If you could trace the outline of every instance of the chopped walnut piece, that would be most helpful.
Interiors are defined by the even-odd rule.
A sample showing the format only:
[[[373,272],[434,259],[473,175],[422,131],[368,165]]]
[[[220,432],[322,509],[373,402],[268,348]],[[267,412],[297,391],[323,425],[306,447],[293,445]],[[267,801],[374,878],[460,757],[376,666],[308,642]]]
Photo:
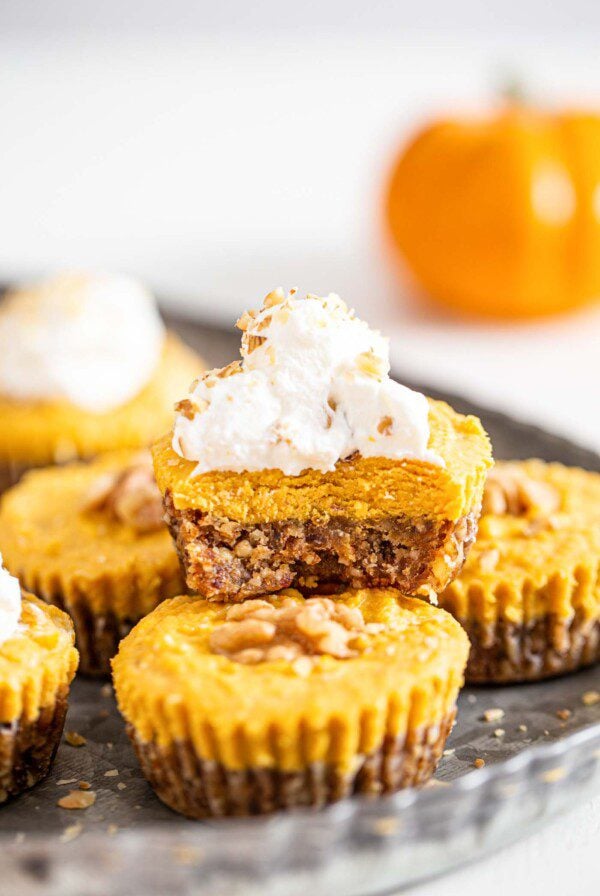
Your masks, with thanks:
[[[240,318],[236,321],[236,327],[244,333],[252,323],[256,315],[256,311],[245,311]]]
[[[86,809],[95,803],[96,795],[93,791],[88,791],[74,790],[57,801],[57,805],[62,808],[71,810],[80,809]]]
[[[380,379],[384,376],[384,370],[383,363],[379,357],[372,351],[367,351],[358,355],[356,359],[358,369],[365,375]]]
[[[248,355],[266,341],[266,337],[260,336],[254,334],[250,335],[245,334],[242,340],[243,345],[245,350]]]
[[[393,419],[389,416],[384,416],[378,423],[377,429],[380,434],[388,436],[392,434],[393,428]]]
[[[141,454],[137,460],[120,472],[109,473],[99,477],[89,490],[82,508],[85,511],[96,511],[105,512],[114,519],[141,532],[146,532],[161,528],[163,524],[162,498],[156,484],[149,455]]]
[[[285,301],[285,295],[284,290],[280,287],[279,287],[272,291],[264,298],[263,303],[263,308],[269,308],[281,304]]]
[[[175,405],[175,411],[185,417],[186,419],[191,420],[194,418],[196,412],[193,404],[190,399],[185,399],[178,401]]]
[[[592,706],[597,704],[600,700],[600,692],[593,690],[584,692],[581,698],[582,702],[585,706]]]
[[[492,469],[488,475],[484,491],[482,506],[482,514],[507,515],[520,516],[534,514],[544,518],[548,517],[560,507],[560,495],[552,485],[529,478],[519,468],[501,467]]]
[[[327,598],[316,597],[300,602],[286,597],[278,608],[263,600],[249,600],[228,608],[225,622],[214,630],[210,637],[210,649],[235,661],[250,664],[281,659],[292,663],[298,675],[307,675],[308,665],[298,660],[325,653],[340,659],[357,656],[364,645],[359,642],[365,639],[367,630],[361,611]]]

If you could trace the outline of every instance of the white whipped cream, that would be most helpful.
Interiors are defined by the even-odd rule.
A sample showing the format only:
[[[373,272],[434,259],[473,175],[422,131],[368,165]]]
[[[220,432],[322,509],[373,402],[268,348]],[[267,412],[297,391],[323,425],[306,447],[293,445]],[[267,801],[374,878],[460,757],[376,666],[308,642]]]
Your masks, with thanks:
[[[2,567],[2,557],[0,553],[0,645],[14,635],[17,631],[21,612],[21,591],[18,579],[12,576]]]
[[[211,371],[194,384],[174,423],[173,449],[185,458],[197,461],[196,474],[217,470],[252,471],[275,468],[294,476],[309,468],[327,472],[334,469],[336,462],[358,451],[363,457],[414,458],[438,464],[444,462],[427,447],[429,439],[428,404],[426,397],[389,379],[389,341],[356,317],[337,296],[296,298],[294,291],[286,297],[280,289],[266,297],[265,304],[258,312],[246,314],[237,324],[244,330],[241,349],[242,361],[222,371]]]
[[[13,291],[0,306],[0,394],[12,399],[28,401],[65,400],[87,411],[101,413],[122,405],[139,393],[151,377],[159,361],[165,333],[154,299],[148,291],[134,279],[123,275],[65,273],[38,285]]]

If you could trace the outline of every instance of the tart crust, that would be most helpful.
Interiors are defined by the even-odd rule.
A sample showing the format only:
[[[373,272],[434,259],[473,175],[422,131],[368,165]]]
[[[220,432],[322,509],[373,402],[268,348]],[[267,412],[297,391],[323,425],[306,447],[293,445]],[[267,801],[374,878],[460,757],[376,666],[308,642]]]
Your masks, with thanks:
[[[136,397],[122,406],[106,413],[96,414],[78,408],[66,402],[16,402],[0,395],[0,488],[4,489],[14,484],[28,469],[80,459],[89,459],[105,451],[145,447],[164,432],[172,422],[173,404],[203,368],[201,359],[169,332],[166,339],[162,358],[152,379]]]
[[[365,458],[357,456],[339,462],[330,474],[309,469],[298,476],[287,476],[277,470],[246,473],[218,472],[194,476],[195,465],[176,454],[167,435],[154,446],[155,473],[164,498],[168,522],[186,574],[188,587],[207,598],[239,600],[262,592],[291,586],[304,587],[308,578],[317,589],[334,581],[353,587],[398,587],[407,593],[431,593],[440,590],[458,573],[476,530],[486,472],[491,464],[490,443],[477,418],[459,416],[445,404],[431,401],[430,406],[430,448],[443,458],[444,466],[407,459]]]
[[[78,655],[73,645],[74,637],[73,626],[68,616],[54,607],[50,607],[31,595],[24,593],[19,631],[0,646],[0,803],[34,785],[48,773],[61,737],[67,706],[68,691],[77,667]]]
[[[169,599],[138,624],[122,643],[112,665],[116,694],[143,771],[161,799],[176,810],[192,817],[231,814],[252,814],[297,805],[319,805],[356,793],[380,793],[423,783],[433,772],[452,722],[468,649],[466,634],[449,615],[420,600],[405,597],[393,589],[349,591],[336,597],[333,604],[362,612],[367,627],[360,653],[344,658],[326,653],[294,660],[272,659],[251,664],[211,651],[213,633],[226,623],[229,607],[189,596]],[[271,607],[281,608],[287,601],[304,608],[307,602],[294,590],[263,598]]]
[[[534,460],[524,462],[497,463],[493,477],[526,480],[526,485],[549,487],[555,506],[544,509],[533,503],[517,513],[486,513],[481,517],[477,541],[460,575],[439,597],[439,605],[451,612],[467,631],[472,646],[467,669],[467,680],[476,683],[498,683],[539,680],[571,671],[600,661],[600,474]]]
[[[102,676],[110,675],[110,658],[116,653],[119,641],[143,615],[151,611],[161,600],[179,593],[185,588],[175,550],[165,527],[144,533],[100,510],[89,510],[86,505],[87,495],[103,477],[126,469],[140,456],[135,452],[112,452],[91,463],[78,463],[31,472],[16,486],[4,495],[0,512],[0,550],[9,571],[20,579],[24,587],[49,603],[67,611],[73,620],[81,659],[80,669],[84,674]]]

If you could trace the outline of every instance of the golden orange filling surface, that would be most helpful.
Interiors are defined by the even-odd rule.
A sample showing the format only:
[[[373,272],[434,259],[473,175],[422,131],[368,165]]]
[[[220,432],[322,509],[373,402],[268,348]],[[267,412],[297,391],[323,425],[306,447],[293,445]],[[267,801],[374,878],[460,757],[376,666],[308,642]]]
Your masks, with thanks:
[[[34,722],[42,708],[53,705],[59,692],[71,683],[78,664],[78,654],[74,646],[73,626],[67,614],[24,592],[19,628],[12,637],[0,644],[0,723],[8,723],[21,719]]]
[[[123,451],[108,454],[91,463],[78,463],[32,471],[17,485],[4,495],[0,507],[0,547],[6,567],[30,590],[50,601],[57,595],[67,608],[82,601],[95,613],[113,612],[119,617],[136,618],[151,610],[162,597],[173,596],[184,589],[176,553],[167,530],[161,521],[160,494],[153,483],[149,457],[144,465],[143,455],[137,452]]]
[[[147,446],[171,425],[173,416],[173,405],[203,368],[201,360],[172,334],[167,335],[162,358],[152,379],[136,397],[120,407],[105,413],[91,413],[64,401],[30,403],[13,401],[0,395],[0,463],[41,465],[93,456],[107,450]]]
[[[261,622],[259,601],[251,601],[253,625],[244,625],[244,605],[234,608],[185,595],[166,601],[140,622],[124,640],[112,667],[120,710],[140,738],[164,746],[180,740],[192,740],[197,756],[224,764],[227,768],[274,767],[292,771],[313,762],[333,763],[342,768],[350,769],[358,757],[378,749],[386,736],[399,737],[440,722],[455,703],[469,649],[467,636],[450,615],[417,599],[406,598],[393,589],[349,591],[334,598],[346,611],[305,613],[312,603],[293,590],[262,598],[263,611],[274,608],[269,631],[255,623]],[[294,621],[292,627],[283,618],[286,607]],[[299,623],[293,606],[297,604],[303,616]],[[346,634],[330,627],[333,620]]]
[[[576,613],[580,621],[600,619],[600,474],[536,460],[522,462],[497,462],[485,492],[478,537],[459,576],[439,597],[439,603],[460,619],[492,625],[499,619],[516,624],[528,623],[549,615],[560,621],[572,619]]]
[[[182,458],[172,449],[170,436],[163,437],[154,447],[154,458],[157,481],[162,492],[171,491],[175,509],[194,509],[244,523],[273,522],[284,519],[312,519],[343,515],[359,520],[372,520],[401,515],[456,521],[478,507],[487,471],[491,464],[491,450],[489,440],[477,418],[459,415],[443,402],[430,401],[430,448],[444,459],[445,467],[409,459],[366,458],[356,457],[338,463],[334,471],[324,474],[316,470],[308,470],[298,476],[288,476],[277,470],[242,473],[216,471],[194,476],[195,463]]]

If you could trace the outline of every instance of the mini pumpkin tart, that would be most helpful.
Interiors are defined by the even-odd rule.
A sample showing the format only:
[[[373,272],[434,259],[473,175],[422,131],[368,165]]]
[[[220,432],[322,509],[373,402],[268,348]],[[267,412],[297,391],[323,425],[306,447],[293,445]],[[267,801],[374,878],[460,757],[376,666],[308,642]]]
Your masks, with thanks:
[[[3,496],[0,512],[0,545],[7,567],[31,591],[48,602],[66,610],[74,621],[77,643],[81,656],[81,671],[90,675],[110,675],[110,659],[116,651],[120,640],[138,620],[164,599],[180,593],[184,588],[177,556],[162,518],[161,497],[155,484],[149,452],[114,452],[87,464],[79,463],[33,471]]]
[[[600,661],[600,474],[531,459],[525,462],[497,463],[487,481],[478,538],[460,576],[439,596],[439,604],[453,614],[467,630],[472,645],[467,670],[467,681],[487,683],[537,680],[564,673]]]
[[[188,588],[208,599],[235,601],[288,587],[316,590],[341,583],[353,587],[396,587],[406,593],[433,595],[458,574],[476,531],[485,476],[492,460],[489,441],[477,418],[460,416],[445,404],[429,400],[389,379],[388,342],[349,312],[338,297],[297,299],[277,291],[267,297],[261,311],[242,317],[242,361],[205,375],[196,383],[190,396],[179,404],[174,430],[154,446],[155,475],[165,500],[166,516],[186,573]]]
[[[0,305],[0,492],[14,484],[29,468],[93,457],[107,450],[148,447],[171,423],[173,403],[204,367],[200,359],[171,333],[165,332],[152,296],[133,279],[114,275],[64,274],[39,285],[9,292]]]
[[[379,794],[422,784],[433,773],[455,716],[455,704],[469,648],[466,634],[451,616],[419,599],[407,598],[393,589],[350,591],[331,599],[322,597],[304,598],[295,590],[227,606],[185,595],[165,602],[137,625],[122,643],[112,666],[118,702],[143,771],[162,801],[188,817],[256,814],[299,805],[321,805],[357,793]]]
[[[25,592],[21,593],[17,580],[0,569],[0,803],[34,785],[48,773],[61,738],[67,707],[69,688],[77,667],[78,655],[73,645],[74,635],[72,622],[66,614]]]

